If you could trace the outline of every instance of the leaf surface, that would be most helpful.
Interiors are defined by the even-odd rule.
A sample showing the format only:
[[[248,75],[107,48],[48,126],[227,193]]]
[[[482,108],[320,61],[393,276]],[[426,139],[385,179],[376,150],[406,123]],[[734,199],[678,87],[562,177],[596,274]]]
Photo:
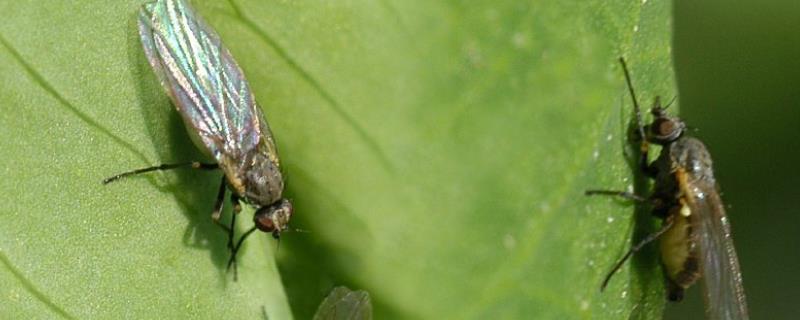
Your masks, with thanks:
[[[287,195],[295,204],[294,227],[311,231],[283,235],[277,261],[272,258],[277,244],[264,234],[249,239],[241,258],[240,281],[234,283],[226,269],[225,235],[208,219],[221,174],[186,170],[136,177],[103,187],[102,178],[137,167],[201,159],[144,58],[136,30],[136,13],[142,2],[85,1],[77,4],[18,1],[0,3],[0,84],[1,191],[7,203],[0,211],[0,314],[15,318],[63,317],[68,318],[260,318],[310,318],[330,288],[341,284],[370,292],[377,318],[429,318],[648,319],[660,315],[663,304],[662,279],[654,249],[645,251],[618,273],[604,294],[598,288],[608,269],[639,235],[652,229],[654,221],[625,202],[583,197],[583,191],[592,188],[626,189],[634,180],[625,133],[631,109],[617,57],[627,57],[641,103],[647,106],[656,94],[669,98],[676,94],[670,62],[670,2],[549,1],[526,3],[515,1],[347,1],[325,2],[235,0],[192,2],[217,30],[242,67],[271,126],[289,179]],[[241,213],[240,231],[251,225],[252,209]]]

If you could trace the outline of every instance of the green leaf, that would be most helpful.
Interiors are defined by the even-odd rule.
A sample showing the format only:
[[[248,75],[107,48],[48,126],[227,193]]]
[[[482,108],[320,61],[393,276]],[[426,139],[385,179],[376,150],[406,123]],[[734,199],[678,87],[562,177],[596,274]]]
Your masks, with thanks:
[[[221,174],[186,170],[152,174],[102,186],[102,178],[133,168],[198,159],[199,155],[145,60],[136,31],[136,13],[142,2],[83,1],[79,4],[10,1],[0,4],[0,109],[0,136],[2,143],[0,191],[6,197],[0,217],[0,314],[4,318],[231,318],[310,319],[323,297],[337,284],[370,292],[377,318],[654,318],[663,308],[662,278],[653,247],[623,267],[603,294],[598,291],[603,276],[634,240],[651,229],[655,220],[622,201],[582,196],[586,188],[625,188],[634,181],[625,134],[631,108],[617,57],[627,57],[641,103],[676,94],[670,58],[670,4],[666,2],[551,1],[524,3],[517,1],[351,1],[319,2],[238,0],[230,1],[193,1],[200,12],[216,29],[242,66],[273,129],[289,179],[287,194],[295,204],[294,226],[311,232],[283,234],[277,262],[272,257],[277,244],[265,234],[252,237],[243,249],[238,283],[226,271],[225,235],[208,219]],[[251,225],[252,209],[241,213],[240,231]]]

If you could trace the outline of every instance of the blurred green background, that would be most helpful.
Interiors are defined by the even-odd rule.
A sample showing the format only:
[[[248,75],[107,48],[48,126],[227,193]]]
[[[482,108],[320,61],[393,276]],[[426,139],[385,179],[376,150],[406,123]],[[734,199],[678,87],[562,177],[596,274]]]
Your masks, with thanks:
[[[689,125],[699,129],[694,134],[705,141],[714,157],[716,172],[726,203],[731,206],[728,211],[740,260],[752,319],[796,319],[800,263],[800,210],[797,205],[800,194],[800,173],[797,168],[800,161],[800,33],[800,1],[689,1],[674,2],[674,56],[681,103],[681,115]],[[702,319],[702,301],[698,285],[682,304],[667,304],[667,319]]]

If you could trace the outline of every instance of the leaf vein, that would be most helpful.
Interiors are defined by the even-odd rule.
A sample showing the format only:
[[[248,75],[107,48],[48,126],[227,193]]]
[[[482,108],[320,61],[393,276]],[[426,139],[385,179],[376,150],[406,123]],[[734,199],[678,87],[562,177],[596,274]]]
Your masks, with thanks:
[[[307,71],[302,67],[265,31],[244,15],[238,6],[233,0],[228,0],[235,12],[236,17],[246,26],[252,30],[280,56],[289,66],[293,70],[303,79],[332,107],[333,111],[343,119],[356,133],[362,140],[370,151],[376,156],[383,167],[388,171],[393,173],[395,170],[389,158],[380,146],[354,118],[344,110],[339,102]]]
[[[114,134],[108,129],[77,108],[59,93],[29,62],[25,60],[21,54],[0,34],[0,44],[5,47],[36,83],[47,92],[68,110],[88,125],[95,128],[105,135],[109,137],[115,142],[132,152],[145,162],[149,162],[146,156],[132,145]]]
[[[22,284],[23,288],[43,303],[50,309],[62,317],[68,319],[77,319],[56,304],[47,296],[36,288],[33,283],[24,276],[13,264],[0,249],[0,260],[7,270],[9,270],[14,277]]]

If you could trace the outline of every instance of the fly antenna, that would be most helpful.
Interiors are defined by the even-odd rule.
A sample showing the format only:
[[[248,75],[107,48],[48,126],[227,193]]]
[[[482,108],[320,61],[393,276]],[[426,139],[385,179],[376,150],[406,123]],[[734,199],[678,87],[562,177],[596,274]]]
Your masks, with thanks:
[[[676,95],[671,98],[671,99],[667,104],[667,105],[663,107],[663,110],[666,110],[676,101],[677,97]]]

